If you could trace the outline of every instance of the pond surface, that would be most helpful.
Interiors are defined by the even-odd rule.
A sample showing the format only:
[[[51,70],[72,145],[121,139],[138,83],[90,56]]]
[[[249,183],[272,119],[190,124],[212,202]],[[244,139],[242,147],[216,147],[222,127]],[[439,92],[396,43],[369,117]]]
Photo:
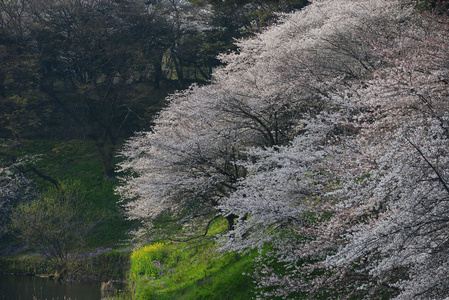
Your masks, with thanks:
[[[85,284],[87,283],[74,283],[60,282],[46,278],[30,277],[26,276],[4,275],[0,275],[0,300],[99,300],[106,296],[101,293],[99,283]]]

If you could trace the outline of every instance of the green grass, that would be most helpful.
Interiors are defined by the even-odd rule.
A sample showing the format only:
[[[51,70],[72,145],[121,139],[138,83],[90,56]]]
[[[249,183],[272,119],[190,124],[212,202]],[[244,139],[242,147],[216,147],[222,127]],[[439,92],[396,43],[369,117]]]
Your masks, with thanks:
[[[212,223],[208,235],[204,238],[186,242],[160,242],[142,246],[131,253],[131,265],[129,275],[129,283],[136,300],[164,299],[168,300],[177,299],[253,299],[255,295],[253,279],[249,276],[244,274],[250,274],[254,271],[253,260],[256,254],[219,253],[213,236],[227,227],[227,221],[223,218],[219,218]]]
[[[252,299],[254,295],[254,284],[252,278],[242,273],[251,273],[253,269],[252,262],[254,255],[242,255],[234,253],[229,253],[219,256],[213,243],[190,245],[184,243],[170,244],[147,246],[133,252],[131,259],[130,284],[134,289],[135,296],[137,300],[163,299]],[[152,246],[155,251],[148,251]]]

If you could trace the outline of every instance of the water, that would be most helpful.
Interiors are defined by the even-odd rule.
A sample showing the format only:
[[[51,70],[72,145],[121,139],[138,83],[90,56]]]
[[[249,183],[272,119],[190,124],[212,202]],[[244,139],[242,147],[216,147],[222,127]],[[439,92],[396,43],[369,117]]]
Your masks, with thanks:
[[[95,284],[58,282],[47,278],[30,277],[26,276],[0,275],[0,300],[99,300],[106,296],[100,290],[100,283]]]

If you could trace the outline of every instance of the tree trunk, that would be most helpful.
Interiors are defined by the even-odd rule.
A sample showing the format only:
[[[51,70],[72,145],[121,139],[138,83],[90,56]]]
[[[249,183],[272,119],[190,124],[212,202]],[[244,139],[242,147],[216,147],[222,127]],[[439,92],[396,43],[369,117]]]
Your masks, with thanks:
[[[95,141],[95,143],[96,149],[103,167],[104,175],[104,179],[109,179],[114,177],[115,171],[112,162],[113,155],[115,150],[115,145],[105,145],[105,142]]]
[[[238,216],[234,214],[229,214],[231,215],[226,216],[226,218],[228,222],[228,229],[229,231],[234,230],[235,224],[235,222],[234,222],[237,217],[238,219]]]
[[[174,55],[172,53],[172,58],[177,76],[177,80],[179,85],[180,90],[181,89],[185,88],[184,81],[184,79],[183,66],[181,61],[178,61],[178,58]]]
[[[162,57],[161,59],[156,61],[154,65],[155,71],[154,85],[154,89],[159,89],[160,87],[160,82],[162,78]]]

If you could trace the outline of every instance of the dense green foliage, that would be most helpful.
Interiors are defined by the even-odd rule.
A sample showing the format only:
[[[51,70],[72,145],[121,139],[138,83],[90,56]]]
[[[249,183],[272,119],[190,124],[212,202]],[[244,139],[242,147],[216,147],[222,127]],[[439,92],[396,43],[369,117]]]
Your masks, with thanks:
[[[14,151],[17,156],[30,155],[39,155],[39,159],[32,165],[47,176],[63,181],[71,182],[77,182],[77,191],[74,191],[83,195],[83,205],[94,209],[100,217],[96,222],[96,226],[87,237],[87,244],[91,247],[111,247],[119,241],[127,239],[127,232],[132,226],[131,222],[124,220],[120,208],[117,204],[119,200],[117,196],[113,193],[113,189],[116,184],[115,180],[104,180],[102,167],[96,156],[95,149],[95,145],[90,141],[77,140],[63,141],[57,141],[33,140],[31,141],[23,141],[18,145],[6,150]],[[37,184],[37,189],[45,193],[46,190],[53,189],[53,184],[30,172],[30,176],[34,179]]]
[[[29,203],[20,204],[14,209],[12,217],[12,227],[19,232],[22,239],[27,241],[30,246],[44,250],[46,255],[51,259],[59,274],[65,274],[69,271],[68,266],[69,254],[80,250],[84,245],[85,238],[94,227],[100,218],[96,215],[93,207],[89,207],[80,193],[79,183],[68,183],[64,182],[59,184],[58,188],[55,187],[48,190],[38,199]]]

